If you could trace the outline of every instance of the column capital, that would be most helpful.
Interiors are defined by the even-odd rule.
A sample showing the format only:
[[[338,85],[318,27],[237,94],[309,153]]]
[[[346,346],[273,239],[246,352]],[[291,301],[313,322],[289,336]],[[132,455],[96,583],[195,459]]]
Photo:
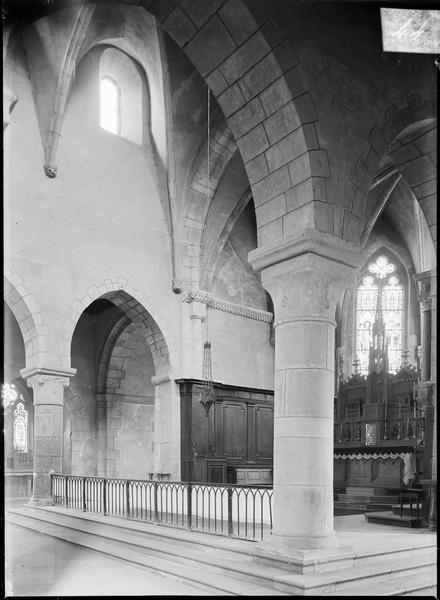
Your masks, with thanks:
[[[249,261],[255,270],[261,270],[284,262],[290,259],[309,253],[325,258],[330,261],[334,261],[342,265],[352,268],[357,268],[362,264],[362,259],[360,253],[360,248],[332,235],[319,232],[315,229],[306,229],[300,237],[296,236],[285,237],[281,243],[268,244],[251,251],[248,257]]]
[[[292,240],[290,244],[285,243],[276,249],[261,248],[251,252],[249,256],[254,268],[261,268],[262,285],[271,293],[277,322],[305,316],[324,319],[334,322],[336,305],[344,290],[353,285],[356,268],[360,265],[360,253],[352,246],[331,236],[315,233],[311,237]]]
[[[416,281],[418,285],[418,295],[422,310],[423,311],[431,310],[432,302],[432,275],[433,275],[431,271],[424,271],[426,272],[419,273],[414,276]]]
[[[27,380],[31,377],[39,375],[39,376],[69,378],[69,379],[75,375],[77,371],[75,368],[66,368],[60,369],[48,367],[36,366],[31,367],[20,369],[20,373],[23,378]]]
[[[70,378],[76,374],[76,369],[58,369],[42,367],[23,368],[20,372],[21,376],[26,380],[28,387],[32,387],[34,392],[34,405],[63,404],[63,390],[70,385]]]

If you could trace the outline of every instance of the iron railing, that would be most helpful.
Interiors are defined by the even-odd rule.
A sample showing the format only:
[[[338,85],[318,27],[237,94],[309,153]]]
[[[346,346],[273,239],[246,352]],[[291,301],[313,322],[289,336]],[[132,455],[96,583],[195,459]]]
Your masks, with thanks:
[[[401,416],[403,417],[376,420],[372,419],[350,417],[334,424],[334,438],[335,442],[357,442],[361,445],[368,445],[376,442],[380,440],[423,440],[425,433],[425,417],[417,417]],[[375,438],[375,442],[369,440],[370,437]]]
[[[51,493],[54,504],[80,510],[187,529],[254,540],[263,538],[264,534],[272,530],[272,497],[273,491],[271,487],[247,487],[238,485],[122,479],[59,474],[51,474]]]
[[[411,517],[415,516],[419,521],[421,517],[421,503],[422,491],[405,491],[400,493],[400,518],[404,515],[406,503],[409,502],[409,516]]]

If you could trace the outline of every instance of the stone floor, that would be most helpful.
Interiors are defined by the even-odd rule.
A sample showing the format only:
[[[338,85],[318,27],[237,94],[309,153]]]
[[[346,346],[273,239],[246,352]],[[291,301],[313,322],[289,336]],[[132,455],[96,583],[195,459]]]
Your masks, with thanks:
[[[52,537],[10,524],[5,525],[5,561],[6,597],[23,596],[115,596],[138,595],[144,596],[157,595],[205,595],[206,592],[191,586],[147,570]]]
[[[9,523],[6,527],[5,535],[6,577],[6,596],[100,596],[205,595],[206,591],[179,580],[148,570],[64,541],[29,530]],[[363,515],[335,516],[334,525],[339,541],[342,545],[351,547],[356,555],[365,553],[373,557],[388,549],[422,547],[436,540],[436,534],[425,529],[411,529],[368,523]],[[226,537],[215,537],[218,547],[226,547],[237,542]],[[187,534],[175,529],[175,536]]]

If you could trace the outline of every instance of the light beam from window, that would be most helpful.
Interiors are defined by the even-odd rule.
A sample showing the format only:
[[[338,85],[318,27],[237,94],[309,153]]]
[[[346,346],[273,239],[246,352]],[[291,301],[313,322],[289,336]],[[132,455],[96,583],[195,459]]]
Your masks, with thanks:
[[[101,78],[100,87],[100,126],[104,129],[119,136],[120,132],[120,90],[116,83],[111,79],[107,77]]]

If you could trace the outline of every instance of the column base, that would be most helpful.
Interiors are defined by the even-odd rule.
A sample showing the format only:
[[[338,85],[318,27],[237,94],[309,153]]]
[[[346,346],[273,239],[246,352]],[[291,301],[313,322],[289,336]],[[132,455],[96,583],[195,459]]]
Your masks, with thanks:
[[[354,552],[351,547],[340,545],[337,537],[334,533],[328,536],[316,537],[288,536],[272,534],[266,539],[255,546],[254,556],[257,561],[268,565],[275,566],[288,569],[297,573],[305,574],[320,573],[339,569],[352,567],[354,562]]]
[[[51,496],[37,497],[32,496],[27,504],[30,506],[49,506],[53,505],[53,499]]]

